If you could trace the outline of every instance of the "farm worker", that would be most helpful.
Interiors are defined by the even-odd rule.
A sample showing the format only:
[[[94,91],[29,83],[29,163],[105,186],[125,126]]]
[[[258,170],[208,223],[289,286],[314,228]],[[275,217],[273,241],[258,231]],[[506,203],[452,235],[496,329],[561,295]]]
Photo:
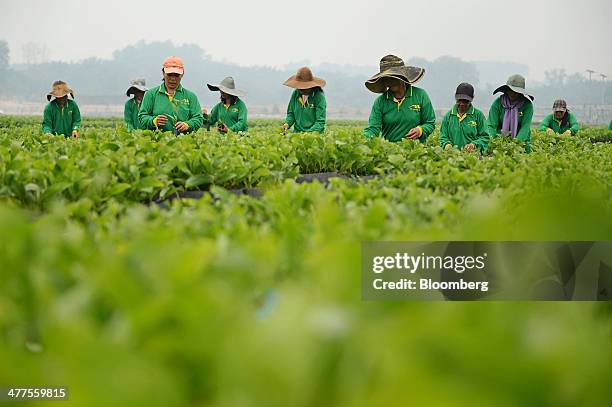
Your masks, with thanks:
[[[609,124],[609,128],[607,129],[612,130],[612,119]]]
[[[139,113],[139,121],[143,129],[171,131],[175,134],[191,132],[195,132],[202,126],[203,118],[199,101],[194,93],[184,88],[180,83],[184,73],[184,63],[179,57],[171,56],[164,61],[162,70],[163,76],[163,82],[157,87],[147,90],[143,98]]]
[[[297,72],[297,74],[292,76],[283,83],[284,85],[294,89],[289,102],[285,122],[281,128],[285,131],[293,126],[294,132],[314,132],[323,133],[326,123],[326,99],[322,89],[326,84],[325,80],[315,77],[309,67],[302,67]]]
[[[74,99],[74,92],[65,81],[58,80],[53,83],[52,89],[47,95],[47,100],[49,101],[44,110],[42,126],[42,132],[48,135],[62,135],[65,137],[78,137],[78,131],[80,128],[81,120],[80,111]],[[68,96],[73,98],[69,100]]]
[[[129,89],[126,92],[127,97],[134,96],[126,101],[124,109],[124,121],[128,130],[137,130],[142,128],[138,116],[139,111],[145,92],[149,89],[145,86],[146,84],[145,79],[136,79],[131,82]]]
[[[576,135],[580,127],[580,126],[574,115],[567,109],[567,104],[565,100],[556,100],[553,105],[553,113],[544,118],[540,125],[539,130],[545,130],[550,135],[560,134],[567,136]]]
[[[498,87],[492,94],[503,92],[503,94],[493,102],[489,112],[488,125],[489,136],[494,137],[499,134],[504,135],[508,135],[526,143],[525,150],[531,152],[531,124],[534,110],[532,102],[534,98],[525,88],[525,78],[517,74],[509,77],[505,85]]]
[[[477,149],[484,153],[488,146],[489,137],[485,115],[479,110],[475,108],[472,104],[474,97],[474,89],[472,85],[467,83],[462,83],[458,85],[455,94],[456,104],[443,118],[440,130],[440,145],[446,150],[452,149],[453,146],[466,151],[473,151]]]
[[[235,82],[232,77],[227,77],[218,84],[207,84],[208,89],[213,92],[217,91],[220,92],[220,102],[213,107],[209,116],[206,109],[202,108],[205,124],[212,125],[216,125],[219,132],[225,134],[231,131],[234,132],[247,131],[247,108],[245,104],[241,99],[246,93],[243,91],[236,89]]]
[[[382,135],[384,139],[394,142],[400,141],[404,139],[417,140],[424,144],[429,135],[435,130],[435,114],[429,97],[426,91],[412,85],[423,77],[425,70],[418,67],[406,66],[401,58],[394,55],[387,55],[380,60],[380,71],[365,82],[365,86],[372,92],[382,94],[374,101],[369,119],[368,125],[364,130],[364,135],[368,138]]]

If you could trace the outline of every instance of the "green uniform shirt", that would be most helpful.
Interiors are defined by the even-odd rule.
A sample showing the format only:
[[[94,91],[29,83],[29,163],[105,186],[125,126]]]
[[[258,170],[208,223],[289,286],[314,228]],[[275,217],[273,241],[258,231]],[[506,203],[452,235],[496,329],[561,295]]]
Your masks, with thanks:
[[[131,98],[126,101],[124,109],[124,121],[128,130],[136,130],[141,129],[141,125],[138,117],[140,106],[137,102],[135,98]]]
[[[174,97],[171,99],[166,90],[164,82],[160,86],[148,90],[144,95],[139,114],[139,121],[142,129],[149,129],[153,130],[157,128],[153,122],[156,116],[163,114],[168,117],[167,124],[158,129],[165,131],[172,131],[176,122],[183,122],[187,123],[189,127],[188,132],[192,132],[196,131],[202,126],[203,120],[200,104],[195,94],[180,85],[176,90]]]
[[[220,102],[214,106],[209,115],[205,120],[209,125],[213,126],[217,124],[225,124],[232,132],[246,131],[248,130],[247,121],[247,108],[245,104],[241,99],[234,97],[231,105],[227,107],[221,102]]]
[[[611,119],[609,126],[609,130],[612,130],[612,121]]]
[[[375,101],[370,114],[368,125],[364,130],[365,137],[371,138],[382,134],[382,137],[393,142],[401,141],[412,128],[421,127],[422,133],[419,139],[421,143],[425,142],[427,138],[435,129],[435,113],[428,95],[423,89],[413,86],[409,86],[406,91],[405,98],[398,102],[390,91],[381,94]]]
[[[323,133],[326,122],[326,99],[324,93],[320,89],[316,89],[309,95],[306,103],[304,103],[299,90],[294,90],[288,105],[285,123],[294,128],[294,132],[316,132]]]
[[[473,144],[482,152],[486,150],[488,146],[489,136],[487,128],[487,123],[484,114],[473,106],[460,119],[456,105],[444,116],[440,130],[440,146],[445,147],[448,143],[461,149],[468,144]]]
[[[570,112],[568,112],[568,122],[566,126],[561,126],[561,121],[557,120],[554,114],[550,114],[544,118],[539,127],[539,130],[545,130],[550,128],[558,134],[563,134],[565,131],[570,130],[572,135],[576,135],[580,127],[580,126],[575,116]]]
[[[47,104],[44,110],[42,129],[43,133],[51,133],[57,135],[63,135],[66,137],[70,137],[73,130],[77,130],[80,128],[81,118],[79,109],[75,101],[67,99],[63,109],[55,100]]]
[[[525,98],[526,102],[519,109],[519,121],[518,126],[517,139],[527,143],[526,149],[527,153],[531,151],[531,147],[530,143],[531,139],[531,126],[533,114],[533,103],[527,98]],[[504,109],[501,103],[501,95],[493,103],[489,111],[488,124],[488,131],[490,136],[493,137],[500,134],[503,123],[504,113]]]

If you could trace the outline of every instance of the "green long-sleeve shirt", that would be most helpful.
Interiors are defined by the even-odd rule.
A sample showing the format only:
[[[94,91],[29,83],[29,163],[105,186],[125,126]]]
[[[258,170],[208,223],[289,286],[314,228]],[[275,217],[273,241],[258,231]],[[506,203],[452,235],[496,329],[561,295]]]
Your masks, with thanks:
[[[425,143],[426,139],[435,130],[435,113],[428,95],[423,89],[413,86],[409,86],[406,90],[406,96],[400,101],[396,100],[392,93],[388,91],[380,95],[374,102],[369,119],[368,125],[364,130],[364,134],[368,139],[382,134],[382,137],[393,142],[401,141],[412,128],[421,127],[421,135],[419,139],[421,143]]]
[[[443,147],[450,144],[462,150],[466,144],[474,144],[482,153],[488,148],[489,137],[486,119],[484,114],[473,106],[466,112],[464,116],[460,117],[457,110],[457,106],[454,106],[443,118],[440,130],[440,145]]]
[[[534,111],[532,102],[529,99],[525,98],[525,102],[519,109],[519,121],[518,126],[517,139],[526,143],[526,151],[531,152],[531,125]],[[501,133],[501,129],[503,124],[503,120],[505,112],[499,96],[493,103],[489,111],[488,124],[488,131],[490,136],[493,137]]]
[[[52,101],[46,105],[43,116],[42,129],[42,133],[51,133],[57,135],[63,135],[66,137],[70,137],[73,130],[77,130],[80,128],[81,120],[80,111],[77,104],[74,100],[68,99],[65,103],[63,109],[56,100]]]
[[[304,103],[299,90],[294,90],[288,105],[285,123],[293,127],[294,132],[316,132],[323,133],[326,125],[326,99],[322,90],[318,89],[314,89],[312,93],[309,95],[306,103]]]
[[[203,118],[200,104],[195,94],[187,90],[181,85],[177,88],[174,96],[172,98],[166,91],[165,84],[162,82],[161,86],[150,89],[145,93],[139,112],[139,121],[142,128],[151,130],[158,129],[171,132],[176,122],[183,122],[187,123],[189,127],[187,132],[195,132],[203,125]],[[161,114],[167,115],[168,119],[167,123],[159,128],[155,126],[154,119]]]
[[[611,119],[609,126],[609,130],[612,130],[612,121]]]
[[[228,127],[231,132],[248,131],[247,118],[247,108],[244,102],[238,98],[235,97],[231,105],[227,106],[220,102],[214,106],[209,115],[205,120],[209,125],[213,126],[219,123],[223,123]]]
[[[142,128],[138,117],[140,106],[137,102],[135,98],[131,98],[126,101],[124,108],[124,121],[128,130],[137,130]]]
[[[539,127],[539,130],[545,130],[551,128],[556,134],[562,134],[568,130],[570,130],[572,135],[576,135],[580,128],[580,126],[574,114],[568,111],[568,121],[567,125],[562,126],[561,121],[556,119],[554,114],[550,114],[543,119]]]

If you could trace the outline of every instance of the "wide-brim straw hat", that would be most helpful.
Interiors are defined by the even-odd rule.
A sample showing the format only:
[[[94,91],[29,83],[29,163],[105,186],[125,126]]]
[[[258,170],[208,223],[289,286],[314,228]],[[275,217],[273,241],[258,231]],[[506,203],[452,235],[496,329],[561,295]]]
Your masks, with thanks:
[[[207,83],[207,87],[212,91],[221,91],[227,94],[237,97],[242,97],[246,95],[246,92],[238,89],[236,89],[235,82],[232,77],[226,77],[218,84],[211,84]]]
[[[394,55],[386,55],[380,61],[380,71],[365,82],[365,86],[371,91],[375,93],[382,93],[387,90],[387,86],[382,79],[385,78],[391,78],[401,80],[407,84],[411,85],[419,81],[423,76],[425,72],[425,69],[420,67],[406,66],[402,59]]]
[[[143,79],[136,79],[131,81],[130,85],[126,92],[127,97],[133,95],[136,91],[145,92],[149,89],[146,86],[146,81]]]
[[[46,95],[48,101],[51,101],[52,98],[60,98],[69,95],[74,99],[74,91],[67,85],[69,84],[59,81],[58,81],[53,84],[52,90]]]
[[[326,81],[320,78],[314,76],[310,68],[306,67],[302,67],[297,71],[296,75],[292,76],[283,83],[286,86],[296,89],[309,89],[317,87],[323,88],[326,84]]]
[[[501,92],[505,92],[505,90],[509,89],[515,92],[523,95],[529,98],[533,101],[535,97],[529,93],[526,89],[525,82],[525,78],[521,75],[517,74],[509,77],[506,84],[500,86],[494,90],[493,94]]]

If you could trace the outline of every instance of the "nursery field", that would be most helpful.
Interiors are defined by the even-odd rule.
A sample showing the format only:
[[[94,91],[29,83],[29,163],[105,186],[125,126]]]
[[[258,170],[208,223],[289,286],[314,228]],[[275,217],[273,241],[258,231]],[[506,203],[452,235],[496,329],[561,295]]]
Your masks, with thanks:
[[[562,406],[607,404],[612,366],[612,307],[606,302],[370,302],[360,299],[360,243],[369,240],[612,240],[612,130],[588,127],[573,137],[552,137],[534,130],[531,155],[517,141],[494,138],[485,154],[442,150],[437,129],[424,146],[410,141],[395,143],[362,137],[363,122],[330,122],[325,134],[282,134],[279,121],[253,120],[248,133],[223,136],[212,130],[179,136],[148,131],[128,132],[118,119],[84,119],[79,139],[43,136],[38,118],[0,117],[0,386],[68,386],[69,402],[50,402],[79,406],[143,405],[156,406],[373,406],[385,405]]]

